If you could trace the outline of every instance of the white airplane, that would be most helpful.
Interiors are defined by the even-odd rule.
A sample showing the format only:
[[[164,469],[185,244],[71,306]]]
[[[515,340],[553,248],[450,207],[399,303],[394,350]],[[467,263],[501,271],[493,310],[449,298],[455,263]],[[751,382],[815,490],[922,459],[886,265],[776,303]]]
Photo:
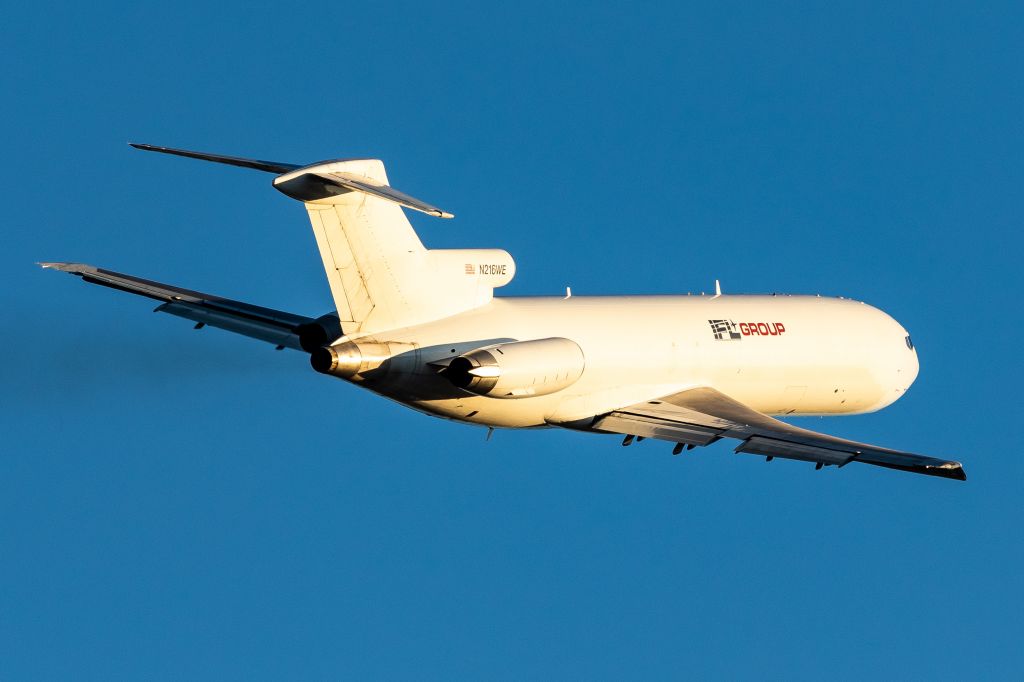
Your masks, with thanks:
[[[156,310],[268,342],[309,353],[312,367],[434,416],[494,428],[559,427],[581,431],[624,435],[623,446],[647,438],[673,442],[672,454],[727,438],[740,441],[734,452],[841,467],[853,462],[966,481],[961,463],[858,443],[796,427],[769,416],[861,414],[878,410],[900,398],[914,382],[920,365],[908,331],[884,312],[852,299],[788,295],[722,295],[716,283],[716,295],[595,297],[493,297],[493,290],[512,281],[517,266],[507,251],[492,249],[425,249],[401,207],[447,219],[453,215],[390,187],[382,161],[371,159],[336,160],[301,166],[136,144],[136,148],[271,172],[275,188],[305,205],[323,261],[336,310],[315,318],[278,311],[76,263],[41,263],[43,267],[69,272],[84,280],[162,301]]]

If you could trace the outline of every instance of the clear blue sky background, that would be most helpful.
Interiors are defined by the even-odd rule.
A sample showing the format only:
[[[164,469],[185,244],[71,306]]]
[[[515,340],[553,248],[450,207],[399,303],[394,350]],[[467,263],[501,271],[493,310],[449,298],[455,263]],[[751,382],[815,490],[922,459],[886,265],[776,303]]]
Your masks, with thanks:
[[[1019,3],[741,3],[462,5],[226,2],[197,4],[17,3],[6,8],[0,34],[4,213],[0,486],[0,677],[5,679],[664,678],[688,676],[953,678],[1021,676],[1022,652],[1020,261],[1024,167],[1022,9]],[[887,310],[911,330],[920,350],[922,374],[907,397],[878,415],[801,422],[840,435],[965,461],[966,484],[864,467],[816,471],[808,464],[735,456],[724,443],[673,459],[666,443],[620,448],[617,439],[558,432],[500,432],[488,443],[484,431],[428,418],[310,371],[305,356],[149,312],[153,303],[34,268],[37,260],[78,260],[303,314],[327,312],[331,302],[306,216],[260,173],[136,152],[128,140],[297,162],[349,156],[383,157],[396,186],[457,213],[453,222],[411,216],[429,247],[506,247],[520,268],[505,294],[698,293],[720,278],[726,291],[819,293],[860,298]]]

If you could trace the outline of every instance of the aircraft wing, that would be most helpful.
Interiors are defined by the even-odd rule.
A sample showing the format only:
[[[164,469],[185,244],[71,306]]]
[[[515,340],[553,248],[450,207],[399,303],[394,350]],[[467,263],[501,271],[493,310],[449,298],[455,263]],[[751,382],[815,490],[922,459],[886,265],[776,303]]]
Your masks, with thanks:
[[[308,346],[319,347],[333,331],[329,328],[337,325],[337,316],[326,316],[322,318],[311,318],[240,302],[79,263],[41,263],[41,267],[62,271],[81,277],[84,281],[151,298],[162,302],[154,311],[169,313],[205,325],[220,328],[284,347],[300,350],[312,350]],[[333,338],[341,335],[339,326]]]
[[[685,446],[690,448],[707,445],[722,438],[732,438],[742,441],[734,452],[815,462],[818,466],[835,465],[841,467],[851,462],[858,462],[911,472],[966,481],[966,476],[960,463],[878,447],[839,438],[797,427],[765,415],[709,387],[686,390],[660,398],[625,407],[597,417],[591,426],[592,430],[677,442],[676,454]]]

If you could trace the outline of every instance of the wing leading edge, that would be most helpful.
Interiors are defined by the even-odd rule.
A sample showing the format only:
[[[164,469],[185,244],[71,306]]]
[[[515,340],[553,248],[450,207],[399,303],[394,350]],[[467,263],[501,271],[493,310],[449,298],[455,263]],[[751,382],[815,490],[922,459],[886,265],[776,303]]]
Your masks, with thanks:
[[[701,386],[657,399],[625,407],[597,417],[591,426],[592,430],[678,442],[677,453],[683,445],[690,447],[707,445],[725,437],[741,440],[734,452],[815,462],[818,466],[833,465],[841,467],[851,462],[858,462],[916,473],[966,481],[966,475],[960,463],[860,443],[800,428],[765,415],[711,388]]]
[[[81,277],[84,281],[154,299],[162,302],[155,310],[191,320],[201,325],[208,325],[274,344],[279,347],[310,351],[340,336],[341,331],[337,316],[333,314],[312,318],[245,303],[79,263],[40,263],[43,268],[58,270]]]

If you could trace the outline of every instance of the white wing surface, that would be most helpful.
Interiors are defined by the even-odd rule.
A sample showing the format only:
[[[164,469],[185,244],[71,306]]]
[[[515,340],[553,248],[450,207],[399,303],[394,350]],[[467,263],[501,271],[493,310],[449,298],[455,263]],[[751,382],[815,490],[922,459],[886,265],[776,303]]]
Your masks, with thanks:
[[[860,443],[796,427],[758,412],[712,388],[700,387],[625,407],[595,418],[590,430],[677,442],[677,453],[684,445],[688,447],[704,446],[725,437],[742,441],[734,450],[742,453],[815,462],[818,467],[832,465],[841,467],[851,462],[858,462],[916,473],[966,481],[966,476],[960,463]]]

